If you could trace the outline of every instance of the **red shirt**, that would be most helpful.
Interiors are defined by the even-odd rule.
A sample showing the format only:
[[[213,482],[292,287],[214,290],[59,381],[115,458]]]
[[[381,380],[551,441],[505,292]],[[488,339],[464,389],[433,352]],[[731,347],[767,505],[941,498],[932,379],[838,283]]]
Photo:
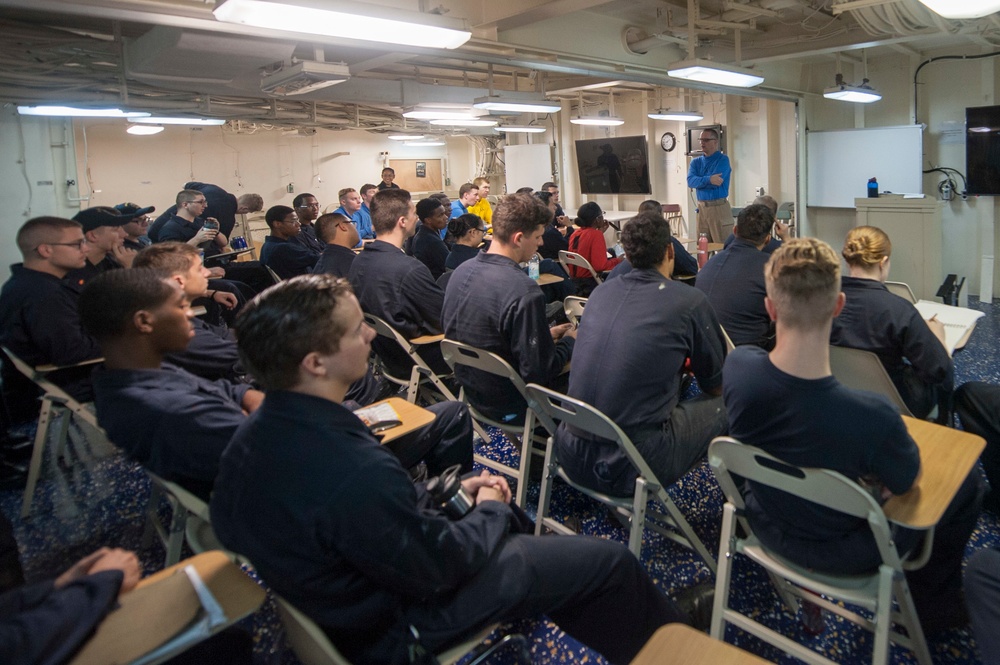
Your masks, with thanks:
[[[598,273],[608,271],[615,267],[623,260],[620,256],[612,259],[607,258],[607,249],[604,234],[595,227],[577,229],[569,239],[569,251],[580,254],[589,261],[591,265]],[[575,266],[569,266],[571,277],[576,278],[591,277],[584,269]]]

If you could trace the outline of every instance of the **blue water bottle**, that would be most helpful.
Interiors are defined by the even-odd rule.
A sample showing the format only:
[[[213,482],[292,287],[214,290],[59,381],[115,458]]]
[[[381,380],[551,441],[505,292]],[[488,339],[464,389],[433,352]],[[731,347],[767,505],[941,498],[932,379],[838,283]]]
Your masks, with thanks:
[[[867,188],[868,198],[878,198],[879,196],[878,184],[876,179],[877,178],[873,177],[868,180]]]

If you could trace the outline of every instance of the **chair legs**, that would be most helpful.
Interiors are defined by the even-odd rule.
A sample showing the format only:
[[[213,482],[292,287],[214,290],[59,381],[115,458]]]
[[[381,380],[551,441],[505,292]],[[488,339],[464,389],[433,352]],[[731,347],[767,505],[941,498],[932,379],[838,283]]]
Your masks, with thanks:
[[[30,517],[34,494],[42,466],[45,446],[51,422],[56,414],[56,405],[48,395],[42,397],[37,429],[34,440],[32,454],[29,466],[27,480],[22,501],[21,518],[26,519]],[[57,445],[57,451],[62,449],[68,429],[69,412],[64,417],[60,430],[61,441]]]

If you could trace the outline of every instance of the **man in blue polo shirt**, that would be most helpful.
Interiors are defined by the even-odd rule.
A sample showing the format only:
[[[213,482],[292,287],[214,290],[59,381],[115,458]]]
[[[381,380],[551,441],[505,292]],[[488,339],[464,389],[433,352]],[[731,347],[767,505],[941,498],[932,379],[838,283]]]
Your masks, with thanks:
[[[734,231],[737,237],[730,246],[713,257],[698,274],[695,286],[705,293],[725,331],[736,345],[753,344],[769,350],[774,345],[773,326],[764,305],[766,292],[764,280],[764,266],[770,256],[762,250],[768,244],[774,220],[766,206],[757,204],[746,207],[741,211]]]
[[[578,332],[568,394],[596,407],[619,425],[630,438],[661,484],[670,484],[682,476],[704,455],[711,440],[727,431],[726,416],[721,396],[725,342],[712,308],[702,293],[672,279],[674,255],[669,224],[661,215],[646,212],[630,220],[622,232],[622,243],[634,270],[597,287],[590,297]],[[616,444],[594,439],[562,424],[555,435],[560,460],[570,477],[589,488],[616,496],[632,496],[638,473]],[[703,394],[695,399],[679,402],[682,373],[688,357]]]
[[[707,233],[709,242],[720,243],[724,242],[723,226],[731,216],[731,209],[728,198],[731,170],[729,158],[719,150],[720,135],[717,130],[709,128],[702,131],[699,138],[699,143],[704,154],[692,160],[688,170],[687,183],[689,187],[695,189],[698,202],[698,233]]]
[[[459,190],[459,199],[451,202],[451,210],[450,219],[453,219],[469,212],[469,207],[473,205],[478,201],[479,187],[472,183],[464,183]]]

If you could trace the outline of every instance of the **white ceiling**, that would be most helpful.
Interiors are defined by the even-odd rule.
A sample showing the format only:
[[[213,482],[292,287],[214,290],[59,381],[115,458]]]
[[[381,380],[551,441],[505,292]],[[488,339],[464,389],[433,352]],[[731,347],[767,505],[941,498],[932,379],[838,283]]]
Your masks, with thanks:
[[[579,86],[619,80],[615,90],[677,84],[665,75],[665,65],[687,56],[693,27],[696,56],[735,63],[738,42],[741,63],[766,70],[776,62],[829,60],[837,54],[856,62],[863,47],[870,56],[890,49],[918,57],[929,50],[947,47],[993,49],[1000,41],[1000,20],[995,16],[968,22],[943,21],[914,0],[563,0],[441,0],[434,6],[424,0],[385,0],[384,4],[434,11],[465,20],[473,31],[473,40],[453,51],[397,47],[358,41],[352,43],[218,23],[212,15],[213,0],[0,0],[0,100],[21,103],[59,102],[112,103],[167,112],[190,112],[260,123],[380,129],[400,126],[402,108],[429,101],[467,102],[486,94],[491,81],[494,90],[543,90],[552,95],[576,98]],[[299,98],[270,98],[260,91],[261,72],[293,59],[318,59],[348,64],[351,80]],[[753,94],[778,96],[786,94],[765,84]],[[689,27],[689,8],[700,18]]]

